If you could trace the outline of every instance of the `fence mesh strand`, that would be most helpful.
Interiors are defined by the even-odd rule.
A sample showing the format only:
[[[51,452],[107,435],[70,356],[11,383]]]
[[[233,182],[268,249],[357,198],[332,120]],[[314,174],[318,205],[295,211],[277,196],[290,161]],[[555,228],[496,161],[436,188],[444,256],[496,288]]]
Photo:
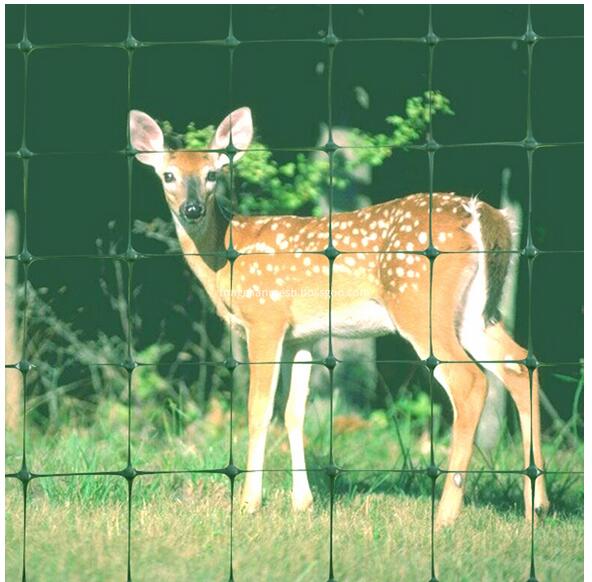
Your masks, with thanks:
[[[22,357],[19,362],[8,362],[5,367],[20,371],[23,382],[23,403],[22,464],[19,471],[5,476],[21,482],[23,531],[22,578],[27,579],[27,498],[32,480],[74,476],[116,476],[126,481],[127,489],[127,580],[134,579],[131,556],[133,511],[132,504],[135,484],[145,476],[180,473],[224,475],[228,479],[230,495],[230,539],[228,577],[231,581],[241,573],[233,570],[234,495],[237,478],[247,471],[235,462],[231,421],[228,462],[226,466],[195,470],[142,470],[135,467],[132,451],[132,377],[142,363],[135,360],[132,337],[132,275],[136,264],[154,257],[136,249],[132,243],[132,186],[135,152],[128,137],[128,147],[113,153],[127,159],[127,249],[121,254],[100,258],[104,260],[120,261],[126,265],[128,315],[125,359],[121,362],[111,363],[122,368],[127,375],[128,407],[127,430],[127,465],[107,471],[60,473],[34,473],[29,468],[26,445],[28,378],[36,363],[28,357],[27,332],[28,318],[27,313],[29,270],[33,263],[57,258],[31,254],[28,242],[29,165],[32,158],[47,155],[70,155],[66,152],[37,153],[28,148],[27,106],[31,98],[41,98],[28,93],[29,61],[33,52],[65,48],[99,47],[120,49],[127,54],[127,109],[132,110],[132,65],[139,50],[158,45],[208,45],[226,47],[230,74],[228,102],[234,107],[240,105],[235,102],[232,83],[235,52],[240,45],[259,42],[280,43],[281,40],[251,41],[238,39],[234,32],[232,7],[229,7],[228,36],[216,41],[147,42],[134,35],[133,7],[129,6],[126,38],[122,42],[102,43],[33,44],[28,36],[26,5],[21,42],[6,45],[7,50],[20,52],[24,63],[22,141],[18,150],[6,154],[21,161],[23,170],[22,199],[24,211],[22,247],[19,254],[5,257],[22,265],[25,310],[23,314]],[[533,130],[533,105],[532,77],[535,46],[559,39],[581,39],[581,36],[539,36],[534,29],[529,5],[523,34],[519,36],[473,37],[448,39],[439,37],[432,24],[432,9],[428,9],[425,35],[415,38],[337,38],[333,24],[333,10],[329,5],[326,33],[322,38],[297,41],[326,47],[328,68],[327,80],[328,141],[322,146],[307,149],[323,152],[329,159],[329,243],[322,253],[329,260],[329,289],[332,289],[334,261],[341,254],[334,245],[332,231],[334,158],[342,148],[333,140],[333,65],[335,48],[342,42],[408,42],[428,46],[427,90],[431,92],[434,67],[434,57],[441,43],[451,40],[459,42],[494,39],[526,44],[528,57],[528,86],[525,137],[519,141],[499,141],[468,144],[441,144],[434,133],[431,118],[425,142],[408,147],[424,152],[428,159],[430,204],[429,209],[430,228],[428,245],[425,251],[411,251],[430,260],[430,313],[432,304],[431,291],[434,263],[444,252],[437,249],[432,238],[432,198],[434,186],[434,160],[440,150],[461,146],[470,147],[497,146],[521,148],[526,156],[528,171],[528,204],[525,217],[526,239],[523,247],[509,252],[524,258],[528,265],[528,356],[523,360],[513,362],[528,368],[531,388],[534,374],[540,367],[559,363],[540,363],[533,350],[532,313],[533,265],[539,255],[555,253],[583,253],[583,251],[543,251],[536,247],[533,237],[533,159],[540,148],[582,146],[582,142],[543,143],[537,140]],[[324,365],[329,373],[331,405],[329,461],[323,469],[308,469],[324,474],[329,483],[328,581],[336,580],[333,563],[339,559],[334,550],[336,480],[347,471],[335,462],[333,447],[333,395],[334,371],[339,362],[333,350],[331,322],[331,293],[329,293],[329,334],[328,353],[324,359],[314,363]],[[437,366],[444,364],[463,363],[438,360],[431,344],[431,320],[430,316],[430,353],[422,363],[429,370],[431,407],[430,462],[427,467],[391,470],[412,473],[431,482],[431,573],[426,571],[426,578],[437,581],[438,559],[434,543],[435,533],[436,482],[449,472],[437,464],[434,455],[434,401],[432,394]],[[526,477],[532,483],[534,524],[534,484],[542,475],[554,473],[536,465],[532,443],[529,466],[513,470],[494,470],[490,472]],[[232,351],[234,343],[230,340],[224,365],[232,375],[241,366],[248,364]],[[530,580],[537,580],[536,529],[532,524],[530,535]],[[232,220],[230,226],[230,244],[226,252],[231,272],[231,300],[234,263],[243,254],[232,244]],[[234,147],[231,142],[226,151],[230,159],[231,195],[236,208],[233,165]],[[91,255],[69,255],[58,258],[98,258]],[[230,398],[231,419],[233,414],[233,386]],[[558,362],[578,366],[582,362]]]

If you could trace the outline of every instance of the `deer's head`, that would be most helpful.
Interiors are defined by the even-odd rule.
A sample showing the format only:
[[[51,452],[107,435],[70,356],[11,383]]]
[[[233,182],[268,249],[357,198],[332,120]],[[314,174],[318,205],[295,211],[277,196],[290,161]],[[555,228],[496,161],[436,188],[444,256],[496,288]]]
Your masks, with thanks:
[[[186,229],[194,228],[202,222],[206,215],[209,199],[213,194],[221,169],[230,162],[228,156],[221,152],[204,152],[174,151],[165,149],[163,133],[155,120],[143,112],[132,110],[129,117],[131,143],[137,152],[136,157],[140,162],[152,166],[161,180],[167,202],[173,214]],[[223,150],[229,145],[231,134],[233,147],[239,150],[234,156],[234,163],[240,158],[251,143],[253,132],[251,112],[248,107],[242,107],[229,114],[219,125],[212,140],[207,149],[214,150]]]

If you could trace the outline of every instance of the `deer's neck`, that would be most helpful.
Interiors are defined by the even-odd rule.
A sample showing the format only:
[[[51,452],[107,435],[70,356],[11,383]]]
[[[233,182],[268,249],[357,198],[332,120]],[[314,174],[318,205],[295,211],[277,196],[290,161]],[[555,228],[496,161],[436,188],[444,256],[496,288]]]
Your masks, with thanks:
[[[206,203],[205,219],[194,227],[184,228],[177,219],[175,220],[178,236],[184,254],[198,254],[206,267],[215,273],[221,270],[227,263],[225,239],[229,221],[215,196],[210,196]]]
[[[221,292],[229,285],[229,275],[227,267],[225,236],[228,229],[229,220],[212,195],[206,204],[206,221],[199,228],[187,231],[176,216],[174,219],[178,238],[187,263],[208,294],[220,316],[229,322],[233,319]]]

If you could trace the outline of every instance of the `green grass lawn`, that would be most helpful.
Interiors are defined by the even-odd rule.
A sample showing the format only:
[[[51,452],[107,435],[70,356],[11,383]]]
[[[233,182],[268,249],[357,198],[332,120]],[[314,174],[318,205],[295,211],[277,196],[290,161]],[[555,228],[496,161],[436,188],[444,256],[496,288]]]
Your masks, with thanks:
[[[134,480],[131,510],[131,568],[133,581],[229,580],[231,547],[235,581],[325,581],[329,578],[330,496],[326,472],[329,436],[322,404],[309,415],[306,447],[316,507],[305,515],[293,515],[290,506],[289,454],[285,432],[279,423],[273,423],[269,435],[264,507],[257,515],[248,515],[235,508],[231,528],[231,490],[227,476],[205,474],[143,475]],[[429,581],[431,574],[431,481],[423,472],[401,473],[384,469],[422,469],[429,460],[429,441],[412,427],[399,426],[398,431],[381,420],[339,416],[334,423],[333,443],[337,464],[349,470],[339,474],[335,484],[333,542],[334,577],[340,581]],[[27,579],[37,581],[124,581],[127,573],[128,545],[128,501],[126,480],[118,476],[36,478],[30,483],[27,505]],[[531,529],[522,516],[522,479],[519,475],[482,473],[468,476],[466,507],[455,527],[436,533],[433,543],[436,574],[441,581],[527,580],[531,554]],[[27,462],[32,472],[62,472],[122,469],[126,462],[127,430],[119,412],[109,411],[94,427],[62,422],[59,429],[42,433],[30,427],[27,443]],[[545,522],[535,528],[534,550],[537,579],[545,582],[583,579],[583,476],[557,472],[548,479],[552,510]],[[155,433],[148,424],[132,426],[132,459],[136,468],[165,470],[222,467],[227,463],[230,438],[228,412],[214,407],[209,416],[178,434]],[[6,498],[7,580],[21,580],[23,530],[23,503],[20,483],[8,478]],[[487,455],[476,452],[471,469],[521,469],[519,439],[506,436],[497,450]],[[546,439],[547,468],[554,471],[580,471],[583,465],[583,448]],[[244,466],[246,438],[245,420],[236,415],[232,439],[237,466]],[[13,435],[7,435],[7,471],[17,470],[20,463],[20,441]],[[448,449],[446,428],[434,441],[435,460],[445,468]],[[236,480],[235,501],[242,485],[242,474]],[[438,478],[436,497],[442,484]]]
[[[225,477],[207,476],[199,478],[143,477],[136,480],[132,510],[131,563],[133,580],[228,580],[230,557],[230,487]],[[33,482],[28,508],[27,570],[28,580],[93,581],[125,580],[127,564],[127,504],[124,498],[126,485],[121,478],[101,478],[110,481],[106,500],[86,500],[84,492],[70,500],[49,498],[38,482]],[[336,579],[346,581],[428,580],[430,576],[430,498],[380,493],[338,494],[335,500],[334,545],[333,550]],[[324,580],[328,579],[329,536],[329,497],[317,490],[317,505],[311,513],[293,516],[286,491],[282,486],[283,475],[268,478],[268,489],[274,485],[263,510],[254,517],[235,510],[232,531],[233,567],[236,581],[269,580]],[[436,534],[434,542],[436,570],[440,580],[527,580],[530,560],[530,528],[516,511],[501,511],[491,506],[468,506],[454,528]],[[583,524],[580,517],[552,516],[535,531],[535,561],[538,579],[551,581],[583,579]],[[7,496],[7,581],[20,579],[22,540],[21,495],[16,485],[10,485]],[[88,488],[102,489],[97,477],[59,479],[64,489],[83,489],[85,482],[94,481]],[[147,492],[155,486],[160,494]]]

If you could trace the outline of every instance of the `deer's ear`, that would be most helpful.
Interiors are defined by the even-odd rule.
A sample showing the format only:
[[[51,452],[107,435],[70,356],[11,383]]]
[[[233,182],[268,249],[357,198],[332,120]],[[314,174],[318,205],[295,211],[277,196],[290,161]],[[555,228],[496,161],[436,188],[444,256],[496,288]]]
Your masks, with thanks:
[[[253,125],[250,107],[242,107],[231,112],[219,125],[210,145],[210,149],[224,149],[229,145],[231,133],[232,135],[232,143],[234,147],[240,150],[247,150],[252,141],[253,133]],[[216,165],[218,169],[229,163],[229,158],[224,154],[216,154]],[[244,151],[238,151],[234,157],[234,162],[238,161],[244,154]]]
[[[155,152],[153,153],[137,153],[136,158],[141,162],[153,166],[158,172],[164,162],[164,138],[161,130],[156,121],[146,114],[140,111],[132,110],[129,115],[130,137],[131,144],[136,151],[141,152]]]

